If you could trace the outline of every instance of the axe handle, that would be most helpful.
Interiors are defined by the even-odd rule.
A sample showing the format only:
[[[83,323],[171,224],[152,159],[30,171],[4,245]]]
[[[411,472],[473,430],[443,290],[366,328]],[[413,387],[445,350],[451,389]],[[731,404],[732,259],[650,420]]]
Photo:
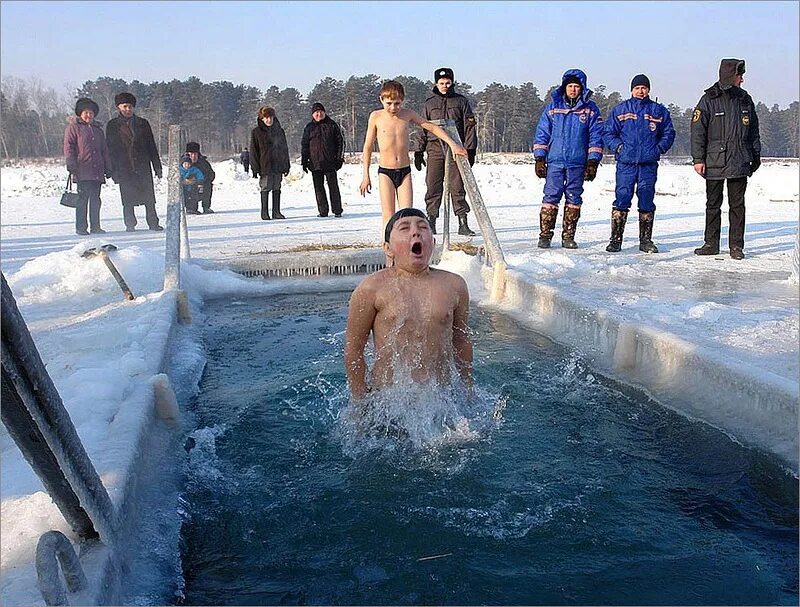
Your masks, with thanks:
[[[110,259],[106,251],[102,250],[100,254],[105,264],[123,292],[126,299],[130,301],[134,300],[135,298],[132,292],[124,279]]]

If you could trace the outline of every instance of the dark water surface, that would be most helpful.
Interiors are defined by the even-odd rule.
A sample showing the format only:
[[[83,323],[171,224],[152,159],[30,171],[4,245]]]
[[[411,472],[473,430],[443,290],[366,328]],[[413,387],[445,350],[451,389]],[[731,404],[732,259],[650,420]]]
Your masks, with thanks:
[[[798,482],[772,457],[738,444],[719,431],[670,412],[640,392],[592,374],[574,354],[525,329],[498,312],[472,308],[475,374],[483,405],[465,413],[470,429],[417,448],[397,439],[355,440],[338,417],[347,402],[342,350],[348,293],[213,302],[205,308],[207,366],[193,413],[197,423],[186,476],[187,519],[181,532],[186,604],[437,604],[460,605],[489,604],[798,604]]]

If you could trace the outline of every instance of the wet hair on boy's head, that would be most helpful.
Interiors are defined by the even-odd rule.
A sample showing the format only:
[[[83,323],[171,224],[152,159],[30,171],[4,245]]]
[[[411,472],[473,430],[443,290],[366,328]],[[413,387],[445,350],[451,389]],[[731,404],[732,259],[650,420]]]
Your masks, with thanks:
[[[266,106],[261,106],[258,111],[258,115],[259,119],[262,119],[269,116],[274,118],[276,114],[275,115],[275,111],[272,107]]]
[[[410,208],[405,208],[397,211],[387,222],[385,230],[385,242],[389,243],[392,230],[396,222],[400,219],[407,217],[418,217],[427,220],[425,213],[418,209]]]
[[[401,83],[394,80],[388,80],[381,87],[379,95],[380,98],[397,99],[403,100],[405,97],[404,87]]]

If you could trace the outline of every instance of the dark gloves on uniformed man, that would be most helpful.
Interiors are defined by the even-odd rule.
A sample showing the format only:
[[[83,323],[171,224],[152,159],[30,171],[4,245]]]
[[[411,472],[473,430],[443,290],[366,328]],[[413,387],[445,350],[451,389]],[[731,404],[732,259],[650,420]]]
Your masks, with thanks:
[[[257,179],[258,177],[258,173],[255,171],[253,171],[252,176]]]
[[[162,169],[160,168],[155,170],[155,176],[159,179],[161,179],[163,175]]]
[[[542,178],[546,178],[547,172],[546,163],[544,157],[539,157],[535,159],[535,172],[537,177]]]
[[[752,162],[751,163],[751,174],[756,172],[761,165],[761,161],[760,156],[755,155]]]
[[[476,158],[476,150],[474,149],[469,149],[471,150],[467,150],[468,160],[470,166],[474,166]]]
[[[336,166],[335,170],[337,171],[341,169],[344,163],[344,159],[343,158],[339,158],[336,163],[335,168]]]
[[[424,159],[424,152],[418,151],[414,153],[414,162],[415,168],[419,171],[421,171],[423,166],[426,166],[426,163]]]
[[[588,160],[585,170],[584,176],[586,181],[593,181],[596,176],[599,163],[599,161],[595,160]]]
[[[301,161],[301,164],[303,172],[307,173],[309,169],[309,163],[308,159],[303,158]]]

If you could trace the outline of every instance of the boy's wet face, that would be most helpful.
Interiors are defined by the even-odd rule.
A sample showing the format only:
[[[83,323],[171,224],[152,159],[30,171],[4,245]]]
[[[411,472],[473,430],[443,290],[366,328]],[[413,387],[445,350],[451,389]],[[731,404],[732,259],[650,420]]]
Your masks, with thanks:
[[[394,260],[394,266],[409,271],[421,271],[428,268],[434,245],[433,237],[428,220],[422,217],[413,216],[400,218],[393,226],[389,241],[386,245],[387,251]]]
[[[403,99],[398,97],[389,97],[381,96],[380,99],[384,109],[388,112],[393,115],[398,113],[402,107]]]

